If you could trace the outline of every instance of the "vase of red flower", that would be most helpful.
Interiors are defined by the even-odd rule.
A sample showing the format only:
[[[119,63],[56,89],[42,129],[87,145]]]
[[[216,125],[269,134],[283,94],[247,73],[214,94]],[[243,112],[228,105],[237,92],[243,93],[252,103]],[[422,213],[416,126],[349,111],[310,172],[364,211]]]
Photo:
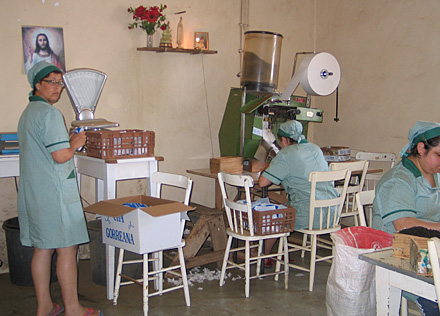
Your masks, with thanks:
[[[128,12],[133,15],[134,22],[129,24],[128,28],[133,29],[139,27],[147,33],[147,47],[153,47],[153,34],[157,31],[155,30],[159,28],[164,31],[167,27],[166,17],[163,13],[167,6],[161,4],[158,8],[158,6],[144,7],[142,5],[134,9],[132,7],[128,8]]]

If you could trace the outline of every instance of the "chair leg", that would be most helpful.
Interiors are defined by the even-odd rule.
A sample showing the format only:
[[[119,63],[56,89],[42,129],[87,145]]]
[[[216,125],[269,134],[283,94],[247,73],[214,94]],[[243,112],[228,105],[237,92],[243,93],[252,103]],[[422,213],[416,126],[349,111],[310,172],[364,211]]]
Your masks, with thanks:
[[[305,247],[306,247],[307,243],[308,236],[309,235],[305,234],[303,236],[303,241],[302,246]],[[302,250],[301,253],[301,258],[304,258],[305,252],[305,250]]]
[[[263,244],[263,240],[260,240],[259,243],[257,254],[259,256],[264,253]],[[262,263],[263,259],[258,259],[257,262],[257,267],[256,274],[257,276],[260,275]]]
[[[183,251],[183,247],[179,247],[178,250],[179,259],[180,263],[180,268],[182,277],[183,287],[185,297],[186,305],[189,306],[190,306],[190,297],[188,283],[186,269],[185,264],[185,260]]]
[[[221,273],[221,275],[219,285],[222,286],[224,285],[225,274],[226,272],[229,256],[229,255],[231,248],[233,236],[229,236],[228,239],[225,251]]]
[[[163,267],[163,251],[158,251],[151,254],[151,255],[154,260],[151,262],[153,262],[152,266],[153,270],[151,271],[160,271]],[[157,278],[154,282],[154,289],[161,293],[163,290],[163,272],[159,272],[161,273],[157,273]]]
[[[248,298],[250,293],[250,243],[247,239],[245,242],[245,297]]]
[[[408,316],[408,303],[406,298],[402,296],[401,299],[401,303],[400,316]]]
[[[311,250],[310,267],[309,286],[309,291],[313,291],[314,280],[315,272],[316,259],[317,245],[317,236],[315,235],[311,235]]]
[[[117,301],[119,294],[121,278],[120,273],[121,275],[122,270],[124,254],[124,249],[120,248],[119,251],[118,263],[116,272],[116,276],[115,283],[114,292],[113,305],[117,305]]]
[[[289,273],[290,273],[289,266],[289,261],[288,242],[288,237],[284,237],[280,242],[282,241],[284,244],[283,249],[284,247],[284,275],[285,287],[286,291],[288,289]]]
[[[143,292],[143,312],[144,316],[148,315],[149,304],[148,299],[149,301],[149,290],[148,285],[149,287],[148,281],[149,277],[148,276],[148,258],[149,254],[147,254],[149,253],[143,254],[143,286],[142,284]]]

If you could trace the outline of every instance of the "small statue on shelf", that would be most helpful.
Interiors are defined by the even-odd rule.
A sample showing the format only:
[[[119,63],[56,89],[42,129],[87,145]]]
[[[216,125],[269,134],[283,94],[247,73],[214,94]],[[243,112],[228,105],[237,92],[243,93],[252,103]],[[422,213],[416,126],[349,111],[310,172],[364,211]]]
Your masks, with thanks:
[[[183,30],[183,25],[182,18],[181,16],[177,27],[177,39],[176,44],[177,42],[177,48],[183,48],[182,44],[183,44],[184,35]]]
[[[171,33],[171,31],[169,25],[169,21],[165,30],[164,30],[162,34],[162,38],[161,38],[159,47],[168,48],[172,48]]]

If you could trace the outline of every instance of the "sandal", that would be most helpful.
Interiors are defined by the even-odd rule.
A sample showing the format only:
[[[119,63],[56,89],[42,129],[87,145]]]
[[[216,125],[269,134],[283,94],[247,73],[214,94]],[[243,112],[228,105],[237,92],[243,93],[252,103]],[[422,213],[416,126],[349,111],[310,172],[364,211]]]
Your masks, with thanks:
[[[93,308],[88,308],[87,312],[82,316],[88,316],[92,315],[95,311]],[[104,316],[104,315],[102,311],[99,311],[99,316]]]
[[[275,261],[271,258],[267,258],[264,262],[264,266],[267,267],[272,267],[275,263]]]
[[[54,316],[58,315],[63,312],[64,312],[64,307],[60,306],[59,304],[53,303],[54,310],[55,311],[48,316]]]

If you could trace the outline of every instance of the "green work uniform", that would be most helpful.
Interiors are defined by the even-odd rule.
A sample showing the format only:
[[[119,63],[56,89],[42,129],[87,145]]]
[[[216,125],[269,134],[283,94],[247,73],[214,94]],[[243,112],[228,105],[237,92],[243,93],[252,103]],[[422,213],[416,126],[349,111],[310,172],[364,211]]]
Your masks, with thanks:
[[[311,187],[309,180],[309,174],[313,171],[328,171],[329,167],[320,148],[316,144],[308,143],[305,139],[296,144],[290,145],[280,150],[276,157],[272,160],[269,166],[261,175],[276,185],[282,184],[288,195],[289,199],[288,205],[294,206],[296,210],[295,219],[295,229],[309,229],[309,214]],[[332,182],[317,183],[316,196],[317,199],[323,199],[336,198],[338,194]],[[315,216],[314,227],[318,227],[318,223],[317,216]]]
[[[392,234],[396,231],[392,221],[405,217],[414,217],[420,219],[429,221],[440,222],[440,199],[439,174],[434,174],[436,186],[433,188],[412,161],[407,158],[402,158],[402,161],[384,175],[379,182],[376,188],[376,192],[373,207],[373,228],[385,231]]]
[[[30,102],[20,118],[18,126],[18,134],[20,150],[20,178],[18,196],[18,210],[21,242],[25,246],[31,246],[44,249],[62,248],[84,243],[89,241],[86,223],[79,195],[73,159],[61,164],[54,161],[51,153],[63,149],[70,148],[69,138],[63,117],[60,111],[38,96],[29,96]]]

